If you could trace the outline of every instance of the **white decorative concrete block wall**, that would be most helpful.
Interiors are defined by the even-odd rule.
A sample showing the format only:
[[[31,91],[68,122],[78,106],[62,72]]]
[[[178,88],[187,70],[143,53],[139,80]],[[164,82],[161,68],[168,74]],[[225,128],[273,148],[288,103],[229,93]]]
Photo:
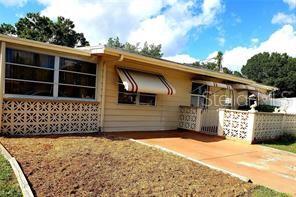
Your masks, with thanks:
[[[200,131],[201,125],[200,126],[201,116],[201,109],[196,107],[184,106],[180,106],[179,109],[179,128],[183,129],[196,131]]]
[[[284,128],[284,129],[287,133],[291,133],[296,134],[296,114],[285,114],[284,119],[284,124],[282,125]]]
[[[219,114],[219,122],[218,135],[232,138],[237,139],[244,140],[250,143],[254,143],[268,140],[277,138],[285,133],[289,133],[296,134],[296,114],[277,113],[255,112],[242,111],[236,110],[220,109]]]
[[[284,122],[284,114],[274,113],[270,113],[258,112],[255,117],[254,132],[254,134],[253,141],[257,142],[258,141],[262,141],[272,139],[274,139],[284,134],[285,130],[283,127]]]
[[[219,127],[218,131],[219,135],[226,136],[226,137],[235,138],[243,140],[248,140],[250,137],[248,131],[250,129],[249,114],[248,112],[235,110],[224,110],[220,111],[220,119],[222,116],[223,120],[219,120]]]
[[[79,133],[96,132],[100,131],[100,103],[72,102],[46,101],[16,100],[4,100],[3,105],[1,134],[13,135],[42,134],[74,133]]]

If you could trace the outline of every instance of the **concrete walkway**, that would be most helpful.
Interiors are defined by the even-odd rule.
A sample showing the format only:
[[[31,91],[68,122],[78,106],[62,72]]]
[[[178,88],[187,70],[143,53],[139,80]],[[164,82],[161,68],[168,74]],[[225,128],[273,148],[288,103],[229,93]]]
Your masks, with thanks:
[[[195,132],[175,131],[168,131],[164,132],[129,132],[119,133],[115,134],[134,139],[153,145],[157,145],[182,154],[192,158],[222,169],[250,178],[255,184],[263,185],[279,191],[289,193],[296,196],[296,155],[259,145],[250,145],[225,139],[215,136],[211,136],[200,134]]]

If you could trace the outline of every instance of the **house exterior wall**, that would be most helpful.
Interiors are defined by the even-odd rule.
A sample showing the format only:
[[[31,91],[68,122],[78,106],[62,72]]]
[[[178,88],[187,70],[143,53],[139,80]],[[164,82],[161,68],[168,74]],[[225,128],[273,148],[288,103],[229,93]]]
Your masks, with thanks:
[[[209,99],[211,103],[209,103],[208,109],[211,110],[222,108],[224,107],[224,105],[221,99],[226,98],[224,97],[228,97],[227,92],[227,90],[225,89],[220,88],[216,87],[209,87],[209,90],[210,94],[208,98]]]
[[[75,55],[65,52],[56,52],[53,50],[22,46],[22,45],[1,42],[0,52],[0,74],[1,78],[0,85],[0,119],[1,127],[0,134],[13,134],[22,135],[31,134],[80,133],[104,131],[110,132],[113,131],[133,131],[170,130],[177,129],[179,125],[179,106],[190,106],[191,102],[191,93],[192,79],[202,77],[206,80],[214,80],[217,82],[224,82],[214,77],[207,77],[183,71],[158,66],[146,63],[140,64],[134,60],[127,60],[123,58],[123,61],[114,60],[114,57],[108,57],[104,54],[102,58],[96,55],[87,57],[87,55]],[[96,100],[88,101],[80,99],[45,97],[17,95],[11,96],[5,94],[5,49],[6,47],[56,56],[97,63],[96,84]],[[118,104],[118,76],[116,70],[116,66],[120,66],[143,71],[162,74],[172,85],[176,90],[176,95],[156,95],[156,106],[124,104]],[[216,110],[225,106],[219,101],[219,97],[224,96],[228,94],[227,90],[214,87],[208,88],[213,94],[208,97],[213,101],[207,109],[217,112],[208,114],[219,115]],[[235,100],[238,96],[247,99],[247,93],[233,91]],[[212,121],[208,121],[210,125],[200,124],[199,127],[211,127],[217,125],[211,125]],[[215,115],[214,120],[218,119]]]
[[[112,62],[110,63],[106,62],[106,83],[104,112],[104,121],[103,130],[108,132],[113,131],[133,131],[156,130],[170,130],[177,129],[178,127],[179,106],[184,105],[189,106],[191,101],[191,84],[193,75],[188,73],[178,71],[170,69],[156,67],[149,65],[141,65],[124,61],[122,62]],[[116,71],[116,66],[120,66],[133,69],[143,70],[146,72],[160,73],[169,81],[176,90],[176,95],[156,95],[156,106],[149,106],[129,104],[118,104],[118,75]]]
[[[0,59],[4,57],[1,62],[1,78],[0,89],[2,93],[0,97],[2,106],[1,107],[1,129],[0,134],[9,135],[32,135],[49,134],[72,133],[79,133],[98,132],[101,128],[101,99],[102,95],[100,94],[101,84],[101,71],[98,58],[92,56],[86,57],[64,53],[56,53],[52,51],[41,50],[37,48],[30,48],[18,45],[13,45],[6,42],[6,47],[29,51],[80,60],[91,62],[97,64],[97,74],[96,88],[100,91],[97,91],[95,100],[87,101],[80,99],[46,97],[38,96],[23,96],[25,95],[9,96],[4,94],[5,85],[4,81],[5,75],[5,49],[2,42],[2,47]]]

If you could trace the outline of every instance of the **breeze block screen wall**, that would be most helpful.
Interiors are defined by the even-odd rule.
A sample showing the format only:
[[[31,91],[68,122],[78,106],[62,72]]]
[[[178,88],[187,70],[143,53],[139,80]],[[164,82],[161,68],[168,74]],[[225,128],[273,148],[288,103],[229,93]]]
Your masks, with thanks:
[[[56,101],[26,100],[22,99],[18,100],[15,99],[11,100],[6,99],[3,101],[2,122],[1,134],[8,135],[24,135],[28,134],[32,135],[49,134],[74,133],[87,133],[100,131],[100,104],[96,102],[76,102]]]

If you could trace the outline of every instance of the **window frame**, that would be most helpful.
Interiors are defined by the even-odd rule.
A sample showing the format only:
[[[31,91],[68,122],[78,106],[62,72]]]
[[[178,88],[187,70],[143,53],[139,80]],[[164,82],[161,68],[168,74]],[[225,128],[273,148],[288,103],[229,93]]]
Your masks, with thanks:
[[[80,72],[76,71],[72,71],[64,70],[60,68],[60,60],[61,58],[73,60],[75,61],[76,59],[71,58],[67,57],[58,57],[57,64],[55,64],[55,70],[57,70],[58,74],[57,80],[58,78],[57,85],[57,97],[59,98],[70,99],[74,98],[75,99],[94,100],[98,99],[97,98],[97,94],[96,96],[97,90],[96,92],[97,86],[97,73],[98,71],[97,64],[91,62],[87,62],[90,63],[95,64],[96,68],[95,69],[95,74],[89,73]],[[82,75],[90,76],[95,77],[95,86],[89,86],[73,84],[64,83],[60,83],[60,76],[59,78],[60,72],[71,73]],[[58,96],[59,92],[59,88],[60,84],[62,86],[66,86],[83,88],[94,89],[94,98],[82,98],[68,97]],[[78,60],[76,61],[80,61],[82,60]],[[82,61],[85,62],[87,61]],[[57,65],[57,69],[56,67]]]
[[[200,105],[196,106],[194,107],[196,107],[204,109],[207,109],[209,107],[208,104],[208,94],[205,95],[201,94],[195,94],[191,92],[193,92],[192,89],[193,83],[198,84],[200,84],[200,86],[205,86],[206,88],[205,92],[208,92],[209,90],[209,86],[207,85],[194,82],[192,82],[191,85],[190,100],[191,98],[190,103],[191,106],[192,104],[192,97],[197,97],[198,99],[203,98],[205,99],[205,102],[203,107],[199,106]],[[199,102],[198,104],[200,104]]]
[[[23,94],[16,94],[6,93],[5,86],[3,88],[4,98],[19,98],[32,99],[51,100],[74,101],[97,102],[98,98],[97,88],[98,86],[98,73],[100,69],[97,61],[91,60],[86,60],[82,58],[70,56],[71,55],[59,55],[55,53],[47,52],[31,49],[24,48],[15,46],[6,46],[5,51],[5,55],[7,50],[7,49],[16,50],[44,55],[53,56],[54,58],[54,64],[53,68],[40,67],[32,65],[13,63],[7,61],[6,55],[4,56],[5,70],[7,64],[26,67],[29,68],[38,69],[49,70],[53,71],[53,82],[39,81],[30,80],[22,79],[7,78],[5,72],[4,80],[18,81],[38,83],[41,83],[53,85],[53,92],[52,96],[27,95]],[[60,70],[60,58],[65,58],[94,64],[96,68],[95,69],[96,74],[84,73],[80,74],[90,75],[95,77],[95,86],[91,87],[94,91],[95,95],[94,98],[85,98],[65,97],[59,97],[58,94],[59,85],[71,86],[80,87],[79,85],[59,83],[59,73],[60,71],[78,74],[81,72],[70,71],[64,70]],[[81,86],[89,89],[90,87],[86,86],[81,85]]]
[[[125,92],[120,91],[120,90],[119,86],[124,84],[121,81],[120,79],[119,82],[117,84],[118,91],[117,92],[117,104],[122,105],[140,106],[155,107],[157,106],[157,94],[150,93],[146,93],[138,92],[137,93],[125,91]],[[136,96],[136,98],[135,103],[120,103],[119,100],[119,94],[131,94]],[[155,99],[154,105],[147,104],[143,103],[140,103],[140,96],[144,96],[142,95],[148,95],[152,96],[153,95],[154,97],[154,101]]]
[[[4,96],[8,95],[11,97],[18,95],[26,96],[39,98],[40,97],[44,97],[49,98],[53,96],[54,86],[54,68],[52,68],[45,67],[33,65],[16,63],[8,61],[7,56],[7,52],[8,50],[29,53],[33,54],[33,57],[35,54],[39,55],[48,56],[48,58],[55,58],[55,56],[48,54],[41,53],[33,51],[20,49],[11,47],[6,47],[5,50],[5,56],[4,54],[5,61],[4,59],[5,65],[5,71],[4,81],[5,83],[3,87],[4,91]],[[52,87],[52,96],[32,95],[20,94],[6,93],[6,91],[5,87],[6,81],[24,82],[36,84],[44,84],[51,85]],[[38,70],[53,71],[53,77],[52,81],[48,82],[49,81],[43,81],[27,79],[21,79],[17,78],[7,77],[6,73],[6,69],[8,65],[15,66],[23,68],[29,68]],[[49,93],[51,92],[50,90]],[[54,67],[54,63],[53,66]]]

